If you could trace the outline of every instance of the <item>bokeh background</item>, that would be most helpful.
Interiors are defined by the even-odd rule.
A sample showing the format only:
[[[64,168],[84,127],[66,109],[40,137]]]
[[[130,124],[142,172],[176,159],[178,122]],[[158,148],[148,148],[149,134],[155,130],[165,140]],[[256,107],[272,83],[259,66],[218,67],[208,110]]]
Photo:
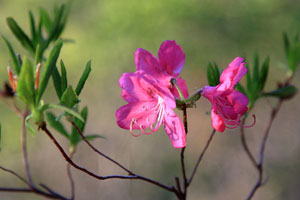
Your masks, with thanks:
[[[214,1],[206,0],[188,0],[184,1],[168,0],[163,1],[135,0],[88,0],[82,1],[73,1],[67,26],[63,34],[64,38],[73,39],[75,43],[64,44],[60,58],[64,59],[68,72],[68,77],[71,84],[76,84],[87,61],[92,59],[92,72],[81,95],[81,105],[89,105],[88,125],[85,133],[95,133],[103,135],[108,139],[100,139],[93,142],[95,146],[138,173],[161,181],[166,184],[174,184],[174,174],[180,174],[179,150],[173,149],[167,136],[162,129],[150,136],[132,137],[127,130],[122,130],[116,125],[115,110],[126,102],[120,97],[121,91],[117,81],[123,72],[134,72],[134,53],[136,48],[144,48],[156,55],[160,45],[165,40],[174,40],[181,45],[186,55],[186,62],[181,75],[187,82],[190,93],[207,84],[205,69],[209,61],[214,61],[223,68],[237,56],[246,56],[251,64],[254,51],[258,52],[262,59],[267,56],[271,57],[270,73],[265,90],[275,89],[277,82],[285,78],[285,59],[283,49],[282,35],[284,31],[292,34],[299,30],[300,11],[300,2],[292,0],[239,0]],[[246,156],[241,146],[239,133],[237,129],[218,133],[215,137],[202,162],[192,185],[189,189],[188,199],[193,200],[204,199],[228,200],[245,198],[256,181],[257,173]],[[265,154],[265,171],[269,179],[268,183],[256,193],[254,199],[263,200],[300,199],[299,187],[300,183],[300,133],[299,116],[300,108],[299,95],[284,104],[273,125]],[[76,185],[76,199],[138,199],[142,200],[155,199],[175,199],[174,195],[152,185],[139,181],[115,180],[98,181],[72,169]],[[40,132],[34,136],[28,135],[31,170],[36,183],[42,182],[68,196],[70,189],[65,169],[66,164],[61,155],[44,133]],[[20,146],[20,120],[0,101],[2,133],[0,165],[14,170],[24,176]],[[22,0],[0,0],[0,33],[9,39],[17,52],[24,53],[20,45],[11,34],[6,24],[6,17],[11,16],[27,31],[29,31],[28,10],[32,10],[37,16],[39,7],[49,10],[64,1]],[[203,99],[197,103],[197,108],[188,110],[189,133],[187,140],[186,159],[188,175],[211,132],[210,117],[206,113],[210,108],[209,102]],[[251,149],[257,158],[261,138],[269,118],[271,106],[277,102],[273,99],[258,101],[252,112],[257,118],[257,124],[252,128],[245,131]],[[97,173],[105,175],[124,173],[107,161],[98,156],[82,142],[74,158],[76,162]],[[2,41],[0,47],[0,72],[1,82],[8,80],[6,69],[9,62],[7,49]],[[0,186],[23,186],[16,178],[0,170]],[[44,199],[38,196],[27,194],[0,193],[0,200],[23,199]],[[57,102],[51,82],[45,102]],[[67,150],[68,145],[64,138],[54,133]],[[300,87],[298,71],[292,84]]]

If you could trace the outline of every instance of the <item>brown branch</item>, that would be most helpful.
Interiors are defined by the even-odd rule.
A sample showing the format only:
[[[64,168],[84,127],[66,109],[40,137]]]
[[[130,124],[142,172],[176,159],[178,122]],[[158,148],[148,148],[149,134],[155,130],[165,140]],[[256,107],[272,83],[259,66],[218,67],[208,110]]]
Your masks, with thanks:
[[[240,130],[241,142],[244,149],[248,157],[255,168],[257,168],[257,164],[258,165],[256,160],[255,159],[248,146],[245,135],[244,131],[244,127],[243,125],[245,124],[246,118],[244,118],[242,122],[242,126],[240,126]]]
[[[15,176],[28,186],[28,188],[16,188],[0,187],[0,192],[20,192],[29,193],[33,193],[49,198],[56,199],[67,200],[69,199],[57,193],[50,189],[46,186],[44,186],[48,188],[49,193],[46,192],[39,189],[34,186],[31,187],[27,181],[15,172],[11,170],[5,168],[1,166],[0,165],[0,169],[11,174]]]
[[[183,179],[183,191],[179,193],[183,194],[182,195],[182,199],[186,199],[188,183],[186,182],[188,182],[186,174],[186,170],[185,166],[184,157],[185,148],[184,146],[181,150],[180,158],[181,162],[182,173]],[[187,113],[187,110],[185,106],[183,109],[183,122],[185,130],[186,136],[188,132]]]
[[[216,131],[214,128],[204,148],[200,154],[197,161],[195,166],[192,172],[191,176],[188,181],[187,184],[188,185],[190,185],[192,181],[194,176],[195,176],[196,172],[201,161],[204,156],[204,155],[210,144],[216,132]]]
[[[1,166],[0,165],[0,169],[11,174],[15,176],[24,183],[29,186],[30,186],[28,182],[22,177],[13,171],[8,169]]]
[[[43,124],[43,125],[38,128],[42,129],[44,131],[56,146],[66,161],[75,168],[89,175],[90,176],[100,180],[113,179],[136,179],[145,181],[149,183],[151,183],[168,191],[173,192],[176,194],[176,190],[173,185],[172,187],[163,184],[156,181],[131,172],[132,174],[127,175],[129,176],[121,175],[115,175],[101,176],[94,173],[80,166],[72,161],[60,145],[55,138],[47,128],[46,125],[46,123]],[[129,171],[128,169],[124,171]]]
[[[267,139],[268,141],[268,138],[270,130],[275,118],[277,115],[281,107],[283,101],[284,100],[280,99],[276,107],[272,109],[270,120],[264,133],[260,148],[259,160],[256,166],[256,168],[258,172],[258,178],[256,183],[252,189],[251,190],[247,198],[245,199],[249,200],[252,199],[252,198],[257,190],[263,185],[264,185],[266,181],[263,181],[263,167],[264,155]]]
[[[121,168],[125,171],[130,175],[134,175],[134,173],[119,163],[102,152],[100,151],[91,144],[85,137],[81,131],[78,127],[73,121],[72,124],[72,125],[76,130],[87,145],[94,151],[103,157],[112,162]]]
[[[71,171],[71,166],[68,162],[67,164],[67,174],[70,181],[71,189],[71,198],[69,199],[73,200],[75,197],[75,186]],[[75,150],[71,152],[69,158],[70,156],[71,161],[75,152]]]
[[[26,129],[25,122],[27,115],[28,112],[26,110],[22,116],[22,125],[21,123],[22,128],[21,141],[22,145],[23,161],[25,169],[27,179],[30,187],[34,187],[34,186],[31,175],[30,170],[28,159],[27,149],[26,134]]]

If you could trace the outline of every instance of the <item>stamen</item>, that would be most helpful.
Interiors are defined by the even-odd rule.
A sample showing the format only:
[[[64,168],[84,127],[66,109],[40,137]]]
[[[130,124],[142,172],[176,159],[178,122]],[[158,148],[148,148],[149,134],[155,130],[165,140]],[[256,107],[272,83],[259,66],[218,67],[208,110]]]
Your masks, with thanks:
[[[133,126],[136,122],[136,118],[134,118],[131,120],[130,127],[130,132],[132,136],[137,137],[143,134],[142,131],[140,134],[136,135],[133,133]]]
[[[249,128],[254,126],[256,122],[256,117],[257,116],[253,115],[252,116],[254,119],[253,123],[250,125],[244,125],[240,124],[240,126],[245,128]]]

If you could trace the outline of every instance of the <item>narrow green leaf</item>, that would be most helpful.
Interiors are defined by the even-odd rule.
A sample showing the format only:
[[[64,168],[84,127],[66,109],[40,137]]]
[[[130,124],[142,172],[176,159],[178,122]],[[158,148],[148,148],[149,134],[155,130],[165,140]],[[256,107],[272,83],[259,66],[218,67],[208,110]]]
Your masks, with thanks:
[[[34,105],[35,92],[34,83],[34,75],[33,68],[29,60],[25,57],[23,60],[23,64],[22,65],[20,74],[17,86],[17,95],[28,105]]]
[[[33,42],[35,48],[37,44],[36,41],[37,43],[36,38],[36,32],[35,21],[33,15],[33,14],[30,10],[29,13],[30,26],[31,32],[31,38]]]
[[[81,77],[76,87],[75,91],[78,96],[79,96],[89,75],[91,71],[91,60],[89,60],[86,66],[84,71],[81,76]]]
[[[207,72],[207,79],[210,86],[215,86],[219,84],[219,79],[220,73],[218,68],[216,64],[214,62],[214,65],[210,63],[209,63],[207,67],[206,74]]]
[[[270,58],[268,57],[266,58],[265,59],[262,65],[259,75],[259,80],[260,84],[259,86],[259,90],[262,91],[265,85],[267,79],[269,68]]]
[[[35,62],[35,67],[38,63],[42,62],[43,57],[42,53],[43,55],[42,49],[39,43],[36,48],[35,60],[34,64]]]
[[[251,75],[249,69],[248,64],[245,65],[247,69],[246,78],[246,83],[247,89],[250,94],[252,93],[252,82]]]
[[[16,74],[19,75],[21,69],[21,65],[19,63],[15,52],[13,48],[7,39],[3,36],[2,37],[2,38],[6,45],[9,51],[10,56],[11,56],[13,68]]]
[[[40,83],[39,87],[38,87],[36,99],[36,104],[39,104],[39,102],[47,86],[48,82],[49,79],[53,71],[56,67],[56,62],[58,58],[63,44],[62,41],[58,41],[53,48],[48,58],[44,67],[44,70],[41,76]]]
[[[58,109],[70,114],[76,117],[82,121],[84,121],[84,120],[80,114],[72,109],[64,106],[63,105],[53,104],[46,104],[44,105],[39,109],[42,111],[42,112],[47,110],[50,109]]]
[[[257,52],[255,52],[254,56],[253,69],[252,78],[252,82],[255,83],[256,81],[256,84],[259,80],[259,57]]]
[[[81,131],[82,132],[84,132],[85,124],[87,123],[85,123],[87,119],[88,112],[88,108],[86,106],[82,109],[81,114],[82,118],[83,116],[84,122],[81,121],[77,119],[75,119],[74,123],[75,121],[75,123]]]
[[[290,44],[287,33],[285,32],[284,31],[283,36],[284,48],[286,57],[290,56],[289,55]]]
[[[217,83],[218,85],[219,83],[220,75],[220,71],[216,63],[214,63],[214,69],[215,79]]]
[[[287,99],[293,97],[297,92],[297,88],[295,86],[291,85],[287,85],[287,86],[280,88],[277,89],[270,92],[264,93],[263,92],[263,96],[268,96],[275,97],[283,99]]]
[[[97,138],[106,139],[106,137],[101,135],[88,135],[84,137],[89,141],[91,141]]]
[[[57,69],[57,68],[56,66],[52,73],[52,78],[56,93],[59,99],[61,99],[62,94],[61,85],[61,78],[59,73]]]
[[[40,8],[40,17],[42,21],[42,23],[46,29],[47,33],[49,34],[51,30],[51,25],[52,23],[48,14],[47,11],[42,8]]]
[[[13,18],[9,17],[8,19],[7,17],[7,23],[9,27],[12,32],[16,37],[19,41],[24,47],[25,48],[31,52],[29,53],[34,53],[35,51],[34,47],[31,41],[27,35],[26,35]]]
[[[65,66],[63,62],[63,61],[62,59],[60,63],[61,67],[61,90],[63,93],[66,89],[68,85],[67,74]]]
[[[34,128],[30,125],[29,121],[32,117],[32,115],[28,115],[25,120],[25,125],[26,127],[34,137],[36,134],[36,132]]]
[[[235,87],[237,90],[241,92],[247,96],[247,93],[244,87],[239,83],[237,83],[237,85]]]
[[[60,102],[60,104],[65,106],[69,108],[72,108],[74,105],[78,103],[78,101],[79,101],[77,96],[75,92],[72,87],[73,86],[69,86],[64,92],[62,95]]]
[[[57,131],[67,138],[69,138],[69,134],[68,133],[61,122],[57,120],[54,114],[50,112],[47,112],[46,114],[47,120],[52,127]]]

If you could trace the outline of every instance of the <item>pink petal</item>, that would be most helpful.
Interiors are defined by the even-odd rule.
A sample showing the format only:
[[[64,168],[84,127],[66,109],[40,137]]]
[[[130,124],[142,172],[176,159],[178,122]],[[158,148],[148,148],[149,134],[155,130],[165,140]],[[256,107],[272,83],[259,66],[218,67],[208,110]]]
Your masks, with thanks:
[[[164,70],[159,64],[156,58],[149,52],[148,51],[141,48],[138,48],[135,53],[135,63],[137,71],[141,71],[150,75],[157,78],[161,78],[164,72]]]
[[[233,89],[233,88],[247,72],[247,68],[245,66],[246,63],[242,61],[245,59],[238,57],[234,59],[229,65],[222,73],[220,79],[220,83],[218,89],[218,90],[222,90]]]
[[[212,125],[212,126],[215,130],[220,132],[224,132],[225,128],[226,128],[223,118],[217,114],[216,113],[215,109],[214,108],[214,104],[213,107],[211,111]]]
[[[186,143],[186,135],[184,127],[182,122],[180,119],[172,109],[167,108],[167,112],[165,115],[163,123],[164,127],[165,130],[171,141],[174,148],[181,148],[185,147]]]
[[[247,107],[248,103],[248,99],[243,93],[236,91],[232,91],[227,97],[229,102],[233,105],[233,108],[236,113],[243,115],[248,109]]]
[[[175,41],[165,40],[160,47],[158,54],[159,61],[161,66],[165,68],[165,69],[168,73],[169,74],[175,77],[179,75],[184,65],[185,59],[185,55],[181,47],[182,46],[177,45]]]
[[[180,77],[176,79],[177,81],[177,83],[182,92],[185,99],[187,99],[189,96],[188,90],[187,88],[186,81],[184,80]],[[179,93],[178,92],[175,86],[172,86],[171,89],[171,91],[176,98],[180,99]]]
[[[202,93],[201,94],[201,95],[209,100],[210,100],[211,103],[214,103],[214,99],[212,98],[217,95],[218,95],[219,92],[216,91],[217,87],[218,86],[205,86],[203,89]]]
[[[142,125],[142,129],[150,128],[150,125],[155,123],[157,116],[158,115],[154,113],[153,108],[154,107],[155,107],[157,103],[156,101],[151,101],[153,102],[133,102],[123,106],[119,108],[116,112],[117,123],[121,128],[130,130],[129,129],[133,119],[137,122],[132,124],[132,129],[140,129]]]
[[[147,101],[149,101],[149,99],[152,99],[147,92],[146,88],[152,87],[152,85],[143,79],[141,75],[134,73],[123,73],[119,81],[120,86],[122,89],[122,97],[128,102]]]

